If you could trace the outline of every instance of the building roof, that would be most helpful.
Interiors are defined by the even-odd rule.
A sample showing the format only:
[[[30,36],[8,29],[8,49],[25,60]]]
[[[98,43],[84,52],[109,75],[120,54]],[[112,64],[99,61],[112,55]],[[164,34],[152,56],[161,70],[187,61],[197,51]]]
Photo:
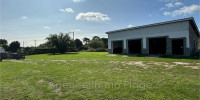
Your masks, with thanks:
[[[140,26],[139,26],[128,28],[117,30],[106,32],[106,34],[114,33],[119,32],[131,30],[142,28],[156,26],[161,25],[174,23],[186,21],[189,21],[192,26],[197,32],[196,32],[199,37],[200,35],[200,33],[197,26],[193,17],[188,17],[190,18],[186,18],[174,20],[168,21],[157,23],[151,24]]]

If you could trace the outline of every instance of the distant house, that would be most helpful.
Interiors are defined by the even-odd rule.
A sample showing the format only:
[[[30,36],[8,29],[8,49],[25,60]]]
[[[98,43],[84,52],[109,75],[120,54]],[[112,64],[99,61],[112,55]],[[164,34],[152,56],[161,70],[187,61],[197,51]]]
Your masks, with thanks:
[[[180,55],[189,56],[197,53],[198,51],[198,39],[200,35],[198,28],[195,22],[193,17],[189,17],[191,18],[187,18],[175,20],[164,22],[152,24],[141,26],[129,28],[118,30],[107,32],[105,33],[108,34],[108,45],[109,53],[112,54],[154,54],[175,55]]]

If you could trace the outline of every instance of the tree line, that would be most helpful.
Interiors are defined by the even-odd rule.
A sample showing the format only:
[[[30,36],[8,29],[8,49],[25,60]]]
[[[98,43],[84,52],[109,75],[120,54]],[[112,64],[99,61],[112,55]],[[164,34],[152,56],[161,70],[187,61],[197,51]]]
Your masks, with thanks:
[[[3,39],[0,39],[0,47],[2,47],[7,51],[13,52],[17,52],[19,50],[20,46],[20,42],[16,41],[11,42],[8,46],[8,44],[7,40]]]
[[[47,40],[46,45],[52,48],[55,48],[60,53],[65,53],[67,51],[84,51],[82,50],[89,51],[107,51],[108,43],[107,44],[108,39],[106,38],[101,38],[97,36],[95,36],[90,40],[89,38],[85,37],[83,39],[83,43],[80,39],[76,39],[74,40],[68,35],[70,34],[65,34],[61,33],[58,35],[59,34],[54,34],[48,35],[50,36],[46,38]]]
[[[46,38],[47,42],[39,45],[39,46],[35,48],[33,47],[26,47],[22,50],[29,51],[34,51],[35,49],[39,49],[43,50],[44,49],[51,49],[49,50],[53,53],[55,53],[57,52],[62,54],[66,52],[70,52],[87,51],[93,52],[98,51],[107,51],[108,43],[108,39],[106,38],[101,38],[97,36],[95,36],[91,39],[86,37],[84,37],[82,41],[80,39],[76,39],[74,40],[68,35],[70,34],[59,33],[61,34],[51,34],[47,37]],[[2,47],[7,51],[12,52],[16,52],[23,49],[20,49],[20,42],[16,41],[11,42],[8,46],[8,44],[7,40],[3,39],[0,39],[0,47]]]

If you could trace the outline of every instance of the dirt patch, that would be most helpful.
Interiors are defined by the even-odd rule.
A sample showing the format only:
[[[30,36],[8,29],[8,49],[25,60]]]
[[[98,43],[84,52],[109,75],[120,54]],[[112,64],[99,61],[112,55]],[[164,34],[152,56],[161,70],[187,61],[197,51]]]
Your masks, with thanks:
[[[115,54],[107,54],[109,55],[105,55],[108,56],[118,56]]]
[[[49,89],[50,88],[55,88],[56,86],[54,83],[50,82],[48,84]]]
[[[148,68],[148,65],[144,64],[142,61],[131,61],[127,62],[127,65],[134,65],[142,67],[146,69]]]
[[[4,60],[6,61],[18,63],[25,63],[34,64],[38,64],[32,60],[29,59],[25,60],[20,60],[10,59],[8,60]]]
[[[37,81],[39,82],[37,83],[42,83],[46,82],[42,79]]]
[[[61,88],[62,87],[57,87],[57,84],[55,84],[52,82],[48,82],[48,87],[55,90],[54,91],[54,92],[59,95],[62,95]],[[47,82],[45,80],[41,79],[42,80],[38,80],[38,83],[42,83]]]
[[[97,64],[99,62],[93,62]]]
[[[122,71],[127,69],[129,67],[121,68],[118,67],[113,69],[114,70]]]
[[[165,62],[155,62],[152,61],[147,63],[148,64],[159,66],[163,66],[167,68],[171,68],[176,66],[176,65]]]
[[[19,63],[24,63],[26,61],[22,60],[15,60],[11,59],[13,60],[6,60],[6,61]]]
[[[67,60],[52,60],[50,61],[57,62],[67,62]]]
[[[120,63],[120,61],[111,61],[108,63],[116,64]]]
[[[183,67],[195,69],[200,69],[200,66],[183,66]]]
[[[59,62],[78,62],[83,61],[84,62],[88,60],[50,60],[48,61]]]
[[[114,65],[118,64],[122,64],[124,66],[130,65],[135,66],[139,66],[145,69],[149,68],[150,65],[161,66],[163,66],[167,68],[167,69],[172,68],[178,65],[182,65],[184,67],[188,67],[194,69],[200,69],[200,65],[199,67],[198,63],[193,64],[195,63],[178,62],[169,63],[167,62],[156,62],[152,61],[148,62],[142,61],[111,61],[108,63],[116,64]],[[117,68],[114,70],[123,70],[125,69]]]
[[[52,83],[54,82],[49,82],[48,84],[49,86],[47,87],[54,89],[54,92],[59,95],[62,95],[61,87],[57,87],[57,84]]]
[[[174,64],[179,65],[191,65],[191,63],[181,62],[173,62]]]
[[[200,63],[194,63],[180,62],[172,62],[177,65],[181,65],[186,68],[199,69],[200,69]]]
[[[60,87],[57,87],[54,91],[56,94],[61,95],[62,95],[62,92]]]
[[[169,69],[170,68],[172,68],[176,66],[177,65],[164,65],[165,67]]]
[[[135,66],[133,65],[138,66],[145,68],[145,69],[148,68],[148,65],[144,64],[143,61],[111,61],[108,63],[117,64],[122,64],[124,66],[131,65]]]

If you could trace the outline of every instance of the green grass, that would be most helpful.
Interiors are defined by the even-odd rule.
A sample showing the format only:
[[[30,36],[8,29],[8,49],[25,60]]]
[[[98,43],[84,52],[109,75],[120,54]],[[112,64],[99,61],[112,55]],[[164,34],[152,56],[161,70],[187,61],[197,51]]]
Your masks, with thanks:
[[[200,99],[200,64],[198,59],[183,59],[161,58],[137,57],[128,57],[120,55],[114,56],[108,56],[106,52],[81,52],[77,53],[69,53],[61,55],[56,55],[46,54],[26,56],[26,60],[6,60],[0,63],[0,99],[16,99],[20,100],[25,99],[70,99],[80,100],[87,99],[99,99],[104,100],[109,99],[113,100],[116,99],[120,99],[153,100],[184,100],[182,99],[191,100],[196,100]]]

